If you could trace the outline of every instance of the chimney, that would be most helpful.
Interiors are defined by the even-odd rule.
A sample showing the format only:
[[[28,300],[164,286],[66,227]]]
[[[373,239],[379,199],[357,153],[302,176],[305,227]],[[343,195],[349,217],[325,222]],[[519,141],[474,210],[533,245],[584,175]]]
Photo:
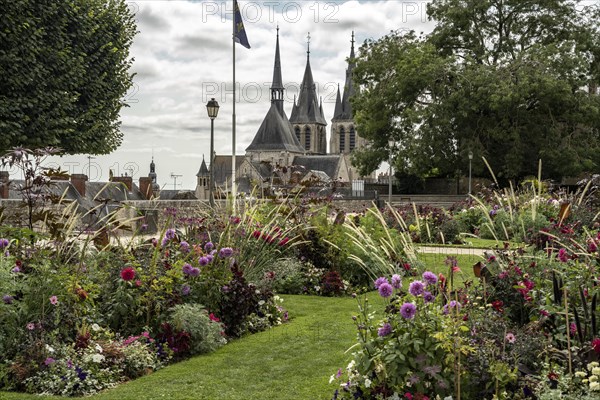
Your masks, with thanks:
[[[112,182],[120,182],[124,184],[127,188],[127,189],[130,193],[132,190],[133,183],[132,178],[131,176],[124,176],[118,177],[114,176],[109,180]]]
[[[151,177],[140,177],[139,180],[139,188],[141,192],[145,197],[149,201],[153,196],[152,184],[153,182]]]
[[[0,199],[8,199],[9,195],[9,172],[7,171],[0,171]]]
[[[83,174],[72,174],[70,178],[71,182],[71,183],[75,188],[77,190],[81,197],[85,197],[86,193],[86,183],[88,179],[87,175]]]

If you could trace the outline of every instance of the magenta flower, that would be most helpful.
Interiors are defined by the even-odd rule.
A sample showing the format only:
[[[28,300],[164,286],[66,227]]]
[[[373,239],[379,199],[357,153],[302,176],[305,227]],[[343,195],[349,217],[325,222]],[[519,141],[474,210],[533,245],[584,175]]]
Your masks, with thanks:
[[[380,277],[375,280],[374,285],[376,289],[379,289],[380,285],[384,283],[388,283],[388,282],[387,278],[383,277]]]
[[[567,262],[569,257],[568,256],[566,249],[562,248],[561,248],[558,253],[557,257],[562,263]]]
[[[392,331],[392,327],[389,323],[385,323],[382,327],[378,329],[378,335],[379,337],[383,337],[389,335]]]
[[[400,311],[400,313],[404,319],[413,319],[416,314],[416,308],[415,304],[411,303],[405,303],[401,306]]]
[[[35,329],[35,324],[31,322],[29,323],[27,323],[26,326],[27,330],[31,331]]]
[[[120,274],[121,278],[125,281],[132,281],[135,277],[136,273],[134,269],[130,267],[128,267],[121,270]]]
[[[58,304],[58,300],[57,296],[54,295],[49,298],[50,303],[55,306]]]
[[[393,293],[393,288],[389,283],[385,282],[380,285],[378,289],[380,296],[386,298],[390,297]]]
[[[396,289],[400,289],[402,286],[402,279],[400,275],[396,274],[394,274],[391,279],[391,283],[394,288]]]
[[[434,285],[437,283],[438,279],[435,273],[429,271],[425,271],[422,275],[424,281],[429,285]]]
[[[50,357],[48,357],[44,362],[45,365],[48,366],[54,363],[55,361],[56,360]]]
[[[410,293],[414,296],[418,296],[424,293],[425,284],[421,281],[414,281],[410,283],[409,288],[409,293]]]

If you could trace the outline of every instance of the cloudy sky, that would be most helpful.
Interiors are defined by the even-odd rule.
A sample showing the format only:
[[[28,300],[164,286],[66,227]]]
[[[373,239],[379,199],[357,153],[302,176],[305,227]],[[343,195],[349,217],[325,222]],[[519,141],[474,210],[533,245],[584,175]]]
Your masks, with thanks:
[[[148,174],[150,160],[154,153],[159,185],[172,190],[175,182],[171,175],[180,175],[176,181],[178,189],[193,189],[203,155],[208,158],[210,141],[210,122],[204,105],[214,96],[221,106],[215,125],[215,149],[218,154],[232,154],[232,27],[231,14],[233,1],[152,1],[134,0],[129,4],[135,12],[139,32],[132,47],[134,86],[125,98],[129,106],[121,111],[123,145],[114,153],[89,160],[83,155],[54,159],[63,169],[73,173],[88,173],[92,181],[107,180],[109,168],[117,175],[133,174],[135,180]],[[352,29],[356,36],[356,49],[367,38],[378,38],[395,29],[413,29],[418,32],[432,30],[433,24],[427,21],[425,10],[427,1],[255,1],[239,0],[240,7],[251,49],[236,45],[237,115],[237,154],[244,154],[269,107],[269,88],[272,75],[277,24],[279,24],[283,79],[287,88],[285,109],[289,117],[293,98],[302,79],[306,61],[307,33],[310,32],[311,66],[323,103],[329,137],[337,84],[343,85]]]

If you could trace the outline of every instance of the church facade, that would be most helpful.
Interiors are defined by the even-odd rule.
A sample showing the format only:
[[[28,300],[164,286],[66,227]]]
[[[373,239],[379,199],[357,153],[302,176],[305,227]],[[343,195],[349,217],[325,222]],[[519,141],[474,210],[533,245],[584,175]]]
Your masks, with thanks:
[[[273,77],[270,89],[270,107],[240,163],[236,162],[236,180],[238,192],[250,192],[254,189],[279,187],[292,188],[309,181],[313,184],[325,186],[335,181],[345,183],[360,178],[355,168],[351,166],[350,155],[353,150],[365,145],[366,141],[357,134],[352,116],[350,98],[355,92],[352,82],[352,71],[354,67],[354,32],[352,36],[350,56],[346,72],[343,97],[338,89],[330,136],[328,153],[326,136],[327,122],[323,112],[322,101],[318,97],[310,63],[310,47],[308,47],[305,70],[298,97],[294,101],[289,119],[284,109],[284,90],[279,41],[279,28],[277,28]],[[204,159],[198,177],[196,194],[203,198],[205,193],[207,171]],[[226,193],[231,186],[231,174],[215,174],[215,186]],[[222,158],[232,158],[225,156],[216,156]]]

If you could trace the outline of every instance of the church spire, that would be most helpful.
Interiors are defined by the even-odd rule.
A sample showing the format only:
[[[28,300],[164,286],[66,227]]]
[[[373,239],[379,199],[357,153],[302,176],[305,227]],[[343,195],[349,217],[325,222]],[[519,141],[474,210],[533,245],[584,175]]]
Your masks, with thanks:
[[[273,78],[271,88],[271,101],[282,114],[283,112],[283,98],[284,88],[282,80],[282,75],[280,55],[279,40],[279,26],[277,26],[276,47],[274,64],[273,73]]]
[[[346,70],[346,76],[342,100],[341,105],[342,112],[339,114],[335,112],[334,119],[348,120],[352,119],[352,109],[350,101],[350,98],[354,95],[355,91],[353,83],[352,78],[353,71],[355,67],[354,35],[354,31],[352,31],[351,42],[351,48],[350,55],[348,59],[348,66]]]

